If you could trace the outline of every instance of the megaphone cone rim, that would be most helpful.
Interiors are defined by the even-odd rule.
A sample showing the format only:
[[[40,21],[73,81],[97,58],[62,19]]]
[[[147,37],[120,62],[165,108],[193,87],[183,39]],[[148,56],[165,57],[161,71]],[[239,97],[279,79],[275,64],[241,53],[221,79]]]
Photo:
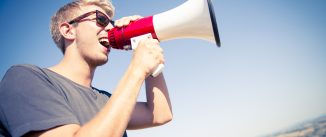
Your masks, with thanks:
[[[211,19],[213,29],[215,41],[217,46],[219,47],[221,46],[220,39],[217,26],[215,15],[213,6],[211,2],[211,0],[207,0],[209,11]]]

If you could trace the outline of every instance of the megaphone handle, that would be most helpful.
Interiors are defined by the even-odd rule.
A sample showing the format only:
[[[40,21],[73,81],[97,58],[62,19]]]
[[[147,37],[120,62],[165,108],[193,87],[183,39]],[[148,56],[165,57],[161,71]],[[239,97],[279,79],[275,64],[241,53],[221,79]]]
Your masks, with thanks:
[[[131,41],[131,46],[134,51],[137,47],[139,45],[137,44],[141,41],[139,40],[148,39],[152,38],[152,37],[151,33],[147,33],[147,34],[142,35],[135,37],[134,37],[130,39]],[[164,64],[159,64],[156,69],[155,69],[151,75],[151,76],[155,77],[159,75],[163,70],[164,66]]]

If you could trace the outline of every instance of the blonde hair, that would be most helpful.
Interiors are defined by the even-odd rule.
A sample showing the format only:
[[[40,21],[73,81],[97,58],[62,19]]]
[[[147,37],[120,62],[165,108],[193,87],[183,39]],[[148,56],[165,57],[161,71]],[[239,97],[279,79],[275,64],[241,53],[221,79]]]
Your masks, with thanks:
[[[52,38],[57,46],[62,52],[63,54],[65,51],[65,47],[64,38],[61,34],[59,29],[59,25],[65,22],[67,22],[71,20],[78,15],[74,15],[79,12],[75,12],[79,10],[80,10],[82,6],[93,5],[95,5],[103,9],[110,18],[112,18],[114,14],[114,7],[111,2],[112,1],[106,0],[77,0],[67,4],[62,7],[52,16],[51,21],[50,28],[52,36]]]

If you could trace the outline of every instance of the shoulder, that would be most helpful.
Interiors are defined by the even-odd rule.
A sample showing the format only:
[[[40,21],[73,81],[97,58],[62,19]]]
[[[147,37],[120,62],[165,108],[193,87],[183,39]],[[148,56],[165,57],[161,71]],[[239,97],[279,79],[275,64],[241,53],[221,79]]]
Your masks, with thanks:
[[[1,85],[8,82],[17,82],[22,81],[20,82],[30,81],[36,79],[40,79],[43,74],[42,73],[42,69],[34,65],[26,64],[20,64],[18,65],[14,65],[9,68],[3,77],[1,81]]]
[[[4,77],[5,78],[9,76],[11,77],[14,76],[21,76],[23,74],[28,74],[33,73],[38,74],[42,72],[42,69],[39,67],[34,65],[28,64],[17,64],[19,65],[14,65],[9,68],[5,74]]]
[[[25,64],[21,64],[19,65],[14,65],[9,68],[2,79],[0,83],[0,93],[6,92],[21,91],[25,91],[37,88],[43,87],[39,85],[51,85],[46,75],[41,71],[43,71],[40,67],[33,65]]]
[[[61,94],[62,92],[51,82],[46,73],[42,72],[42,69],[34,65],[15,65],[10,67],[0,83],[0,122],[6,121],[3,126],[8,130],[12,136],[21,136],[26,133],[30,131],[38,131],[55,127],[61,125],[69,124],[74,123],[79,123],[71,107],[67,103],[65,97]]]
[[[7,72],[7,73],[11,71],[24,71],[22,70],[27,71],[40,71],[41,69],[41,68],[35,65],[27,64],[16,64],[18,65],[14,65],[9,68]]]

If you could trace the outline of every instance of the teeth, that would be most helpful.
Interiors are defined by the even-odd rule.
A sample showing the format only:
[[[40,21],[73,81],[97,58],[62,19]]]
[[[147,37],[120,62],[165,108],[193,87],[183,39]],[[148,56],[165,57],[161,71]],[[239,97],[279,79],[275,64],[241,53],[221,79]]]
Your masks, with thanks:
[[[103,46],[108,47],[109,47],[109,42],[107,38],[100,38],[99,41]]]
[[[100,38],[99,41],[102,42],[109,42],[107,38]]]

